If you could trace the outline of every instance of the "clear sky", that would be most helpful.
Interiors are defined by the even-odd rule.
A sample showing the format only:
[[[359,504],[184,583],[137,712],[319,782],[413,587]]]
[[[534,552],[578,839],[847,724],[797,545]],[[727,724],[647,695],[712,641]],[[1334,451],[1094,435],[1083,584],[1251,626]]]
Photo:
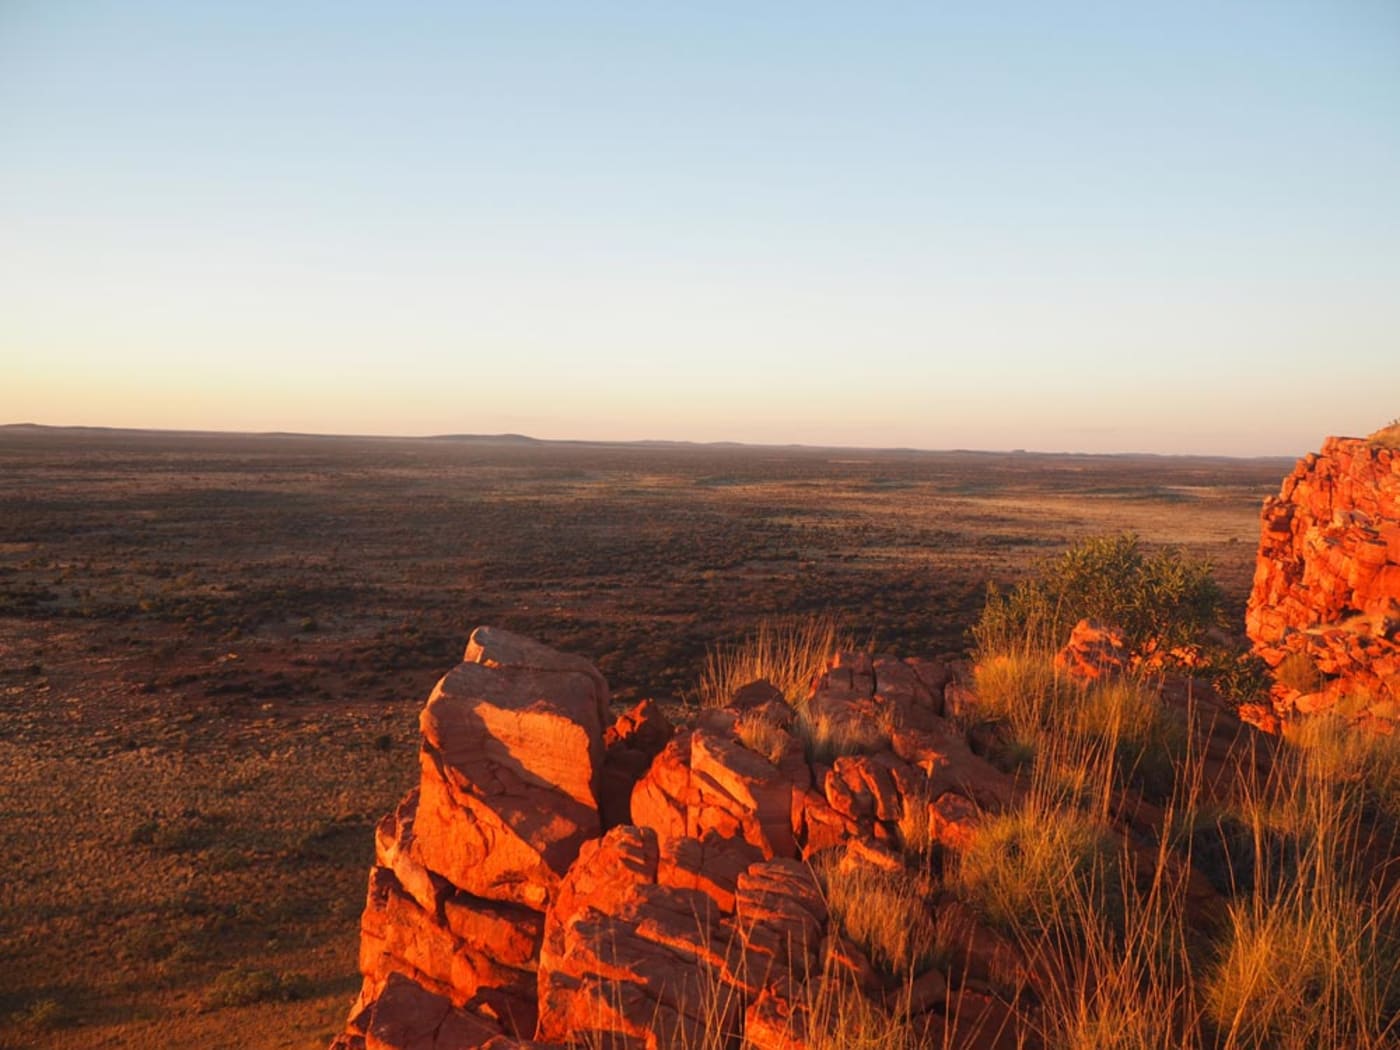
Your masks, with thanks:
[[[682,439],[1099,451],[1301,454],[1330,433],[1366,433],[1400,414],[1400,4],[1392,0],[1128,3],[424,3],[0,0],[0,422],[407,434],[517,431],[544,437]]]

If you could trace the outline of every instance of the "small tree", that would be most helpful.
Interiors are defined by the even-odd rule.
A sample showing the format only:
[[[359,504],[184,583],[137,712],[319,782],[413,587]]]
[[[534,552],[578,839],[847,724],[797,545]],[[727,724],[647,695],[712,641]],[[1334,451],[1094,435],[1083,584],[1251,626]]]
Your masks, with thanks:
[[[1121,628],[1129,648],[1139,653],[1152,649],[1166,650],[1201,641],[1207,629],[1221,622],[1222,594],[1212,575],[1210,562],[1191,559],[1173,547],[1147,554],[1135,534],[1088,538],[1042,566],[1039,575],[1004,592],[990,585],[986,605],[973,634],[980,655],[1027,648],[1053,648],[1063,644],[1075,622],[1085,618]]]

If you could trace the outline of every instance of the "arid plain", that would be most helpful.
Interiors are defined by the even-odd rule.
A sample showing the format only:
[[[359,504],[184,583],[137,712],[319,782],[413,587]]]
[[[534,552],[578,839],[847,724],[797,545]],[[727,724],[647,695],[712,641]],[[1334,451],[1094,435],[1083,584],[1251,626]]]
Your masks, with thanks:
[[[173,434],[0,428],[0,794],[8,868],[0,896],[0,1045],[19,1047],[321,1047],[338,1029],[357,986],[355,948],[374,823],[414,781],[418,710],[436,678],[456,663],[471,627],[490,622],[590,657],[610,680],[618,705],[646,696],[684,705],[710,646],[739,639],[763,617],[829,611],[879,650],[930,654],[962,651],[988,581],[1011,582],[1077,539],[1122,530],[1211,559],[1238,624],[1253,571],[1259,508],[1293,461],[530,442],[522,439],[375,439]]]

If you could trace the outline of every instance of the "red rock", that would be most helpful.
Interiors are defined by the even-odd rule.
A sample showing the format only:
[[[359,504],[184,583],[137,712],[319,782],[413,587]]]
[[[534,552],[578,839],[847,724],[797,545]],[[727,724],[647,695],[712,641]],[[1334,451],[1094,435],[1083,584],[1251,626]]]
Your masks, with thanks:
[[[874,996],[881,991],[882,981],[865,951],[840,932],[833,932],[828,937],[823,947],[823,960],[822,973],[826,977],[848,983],[867,996]]]
[[[765,988],[748,1007],[745,1018],[743,1050],[808,1050],[809,1014],[805,1004],[799,1000],[796,1004],[786,996]]]
[[[793,793],[793,827],[801,846],[804,859],[841,843],[849,836],[858,833],[858,829],[854,823],[837,812],[826,800],[824,795],[814,790],[809,789]]]
[[[598,788],[599,806],[603,826],[607,828],[633,822],[630,806],[631,796],[637,783],[650,767],[652,762],[674,735],[675,729],[653,700],[646,699],[618,717],[604,733],[605,755]]]
[[[707,830],[741,838],[759,848],[766,857],[793,857],[798,852],[791,825],[793,784],[777,768],[734,740],[702,729],[691,734],[690,767],[690,789],[687,801],[687,834],[698,838]]]
[[[1042,1044],[1018,1022],[1017,1013],[1012,1007],[989,994],[963,989],[940,1011],[933,1011],[917,1016],[913,1025],[921,1037],[920,1046],[955,1047],[959,1050],[1035,1050]]]
[[[602,756],[602,730],[596,716],[594,680],[583,673],[464,663],[439,682],[422,714],[421,782],[413,854],[423,865],[476,896],[513,901],[542,909],[583,843],[601,831],[595,791]]]
[[[922,771],[928,780],[926,795],[935,797],[945,791],[954,790],[965,794],[987,810],[998,811],[1010,803],[1013,797],[1013,780],[988,762],[973,753],[962,736],[951,723],[939,719],[932,729],[924,730],[901,730],[892,735],[893,752],[900,759]]]
[[[562,951],[562,923],[590,909],[606,913],[616,912],[624,902],[632,898],[636,887],[655,883],[657,878],[659,851],[656,832],[630,825],[611,829],[603,838],[587,843],[582,849],[577,860],[562,881],[557,895],[546,917],[545,938],[553,951]]]
[[[1109,674],[1121,673],[1128,668],[1129,653],[1121,630],[1116,627],[1096,624],[1082,618],[1072,630],[1068,643],[1055,657],[1055,667],[1070,677],[1085,681],[1092,681]]]
[[[817,972],[828,914],[821,890],[809,866],[792,859],[775,859],[754,865],[738,879],[734,925],[742,940],[745,963],[744,982],[753,991],[783,980],[803,981]]]
[[[931,835],[939,843],[955,850],[965,850],[975,838],[980,827],[982,816],[980,809],[967,797],[954,791],[946,791],[931,803],[929,818]]]
[[[943,972],[935,968],[930,968],[917,976],[906,986],[892,989],[888,996],[886,1004],[888,1008],[906,1011],[912,1015],[923,1014],[933,1010],[947,1010],[951,1003],[950,990],[947,978]]]
[[[742,1003],[732,984],[726,983],[725,958],[730,952],[722,932],[705,908],[708,898],[694,892],[640,883],[609,913],[590,906],[570,915],[551,911],[550,924],[559,930],[558,939],[547,936],[539,964],[539,1025],[536,1038],[559,1041],[580,1040],[591,1043],[590,1033],[611,1033],[638,1047],[655,1048],[698,1044],[707,1024],[717,1021],[722,1028],[735,1026]]]
[[[672,837],[661,842],[656,878],[659,885],[701,892],[711,899],[720,913],[733,914],[739,877],[753,864],[763,859],[762,851],[740,839],[722,837],[708,830],[702,838]]]
[[[429,871],[413,857],[414,825],[420,793],[415,787],[401,801],[395,811],[381,819],[376,827],[375,838],[376,863],[392,871],[403,891],[413,898],[425,911],[435,914],[451,885]]]
[[[1275,706],[1279,715],[1333,708],[1336,696],[1366,691],[1382,700],[1400,699],[1400,683],[1391,685],[1389,671],[1377,671],[1400,657],[1400,636],[1389,616],[1400,601],[1400,479],[1393,454],[1359,438],[1328,438],[1320,453],[1303,458],[1261,512],[1261,538],[1252,591],[1246,611],[1246,627],[1257,653],[1276,668],[1292,654],[1303,654],[1333,682],[1312,694],[1278,693]]]
[[[946,947],[946,975],[953,986],[959,988],[969,984],[994,984],[1013,991],[1031,981],[1030,966],[1024,950],[1013,940],[981,922],[971,907],[964,902],[946,895],[935,902],[934,909],[940,928],[940,937]]]
[[[632,819],[635,824],[653,829],[661,838],[685,836],[687,832],[687,800],[689,796],[691,740],[689,732],[682,732],[672,739],[658,755],[633,790],[630,807]]]
[[[400,886],[390,870],[377,867],[372,873],[367,906],[362,917],[359,963],[366,980],[362,1000],[382,998],[382,990],[393,976],[409,975],[420,985],[453,1004],[487,1008],[516,1034],[532,1031],[534,1025],[533,964],[538,938],[530,935],[531,928],[538,932],[541,916],[519,917],[522,926],[502,945],[457,935],[452,928],[438,923],[435,915],[422,909]],[[520,938],[531,939],[527,946],[520,945]]]
[[[577,674],[589,680],[600,726],[608,722],[610,693],[606,681],[599,671],[586,658],[560,652],[530,638],[489,626],[480,626],[471,633],[464,655],[464,662],[478,664],[491,668],[543,671]]]
[[[968,686],[956,681],[951,681],[946,684],[944,691],[944,710],[949,717],[956,717],[963,718],[972,716],[975,712],[978,701],[975,691]]]
[[[740,711],[774,702],[782,704],[786,703],[783,692],[765,680],[757,680],[738,689],[730,699],[729,706],[735,710]]]
[[[899,761],[888,755],[838,756],[825,778],[824,787],[827,800],[834,810],[855,822],[877,820],[889,822],[898,821],[901,811],[901,801],[892,766]]]
[[[501,1034],[500,1030],[486,1021],[454,1008],[448,999],[433,994],[402,975],[393,973],[372,1010],[365,1035],[366,1050],[471,1050],[485,1045],[490,1039]]]
[[[1239,706],[1237,714],[1241,721],[1269,734],[1277,734],[1280,729],[1279,719],[1272,709],[1262,704],[1250,703]]]

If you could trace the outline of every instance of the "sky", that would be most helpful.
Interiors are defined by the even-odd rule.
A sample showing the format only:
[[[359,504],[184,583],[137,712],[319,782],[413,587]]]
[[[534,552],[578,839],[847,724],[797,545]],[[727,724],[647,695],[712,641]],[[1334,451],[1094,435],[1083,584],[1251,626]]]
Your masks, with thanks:
[[[1366,434],[1400,415],[1400,4],[1392,0],[1130,3],[325,3],[0,0],[0,423],[400,434],[521,432],[544,438],[721,440],[868,446],[1297,455],[1334,433]]]

